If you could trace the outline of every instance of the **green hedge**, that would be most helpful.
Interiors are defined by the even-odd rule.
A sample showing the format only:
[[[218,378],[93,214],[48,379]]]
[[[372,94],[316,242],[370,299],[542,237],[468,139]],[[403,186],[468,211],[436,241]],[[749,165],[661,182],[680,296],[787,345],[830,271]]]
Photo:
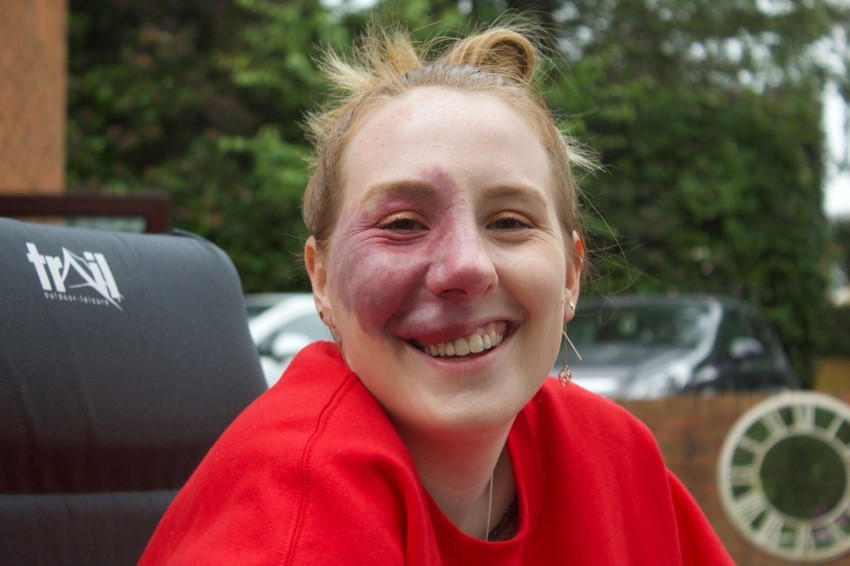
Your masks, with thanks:
[[[823,343],[819,352],[821,356],[834,357],[850,357],[850,305],[846,305],[828,310],[825,317],[823,331]]]

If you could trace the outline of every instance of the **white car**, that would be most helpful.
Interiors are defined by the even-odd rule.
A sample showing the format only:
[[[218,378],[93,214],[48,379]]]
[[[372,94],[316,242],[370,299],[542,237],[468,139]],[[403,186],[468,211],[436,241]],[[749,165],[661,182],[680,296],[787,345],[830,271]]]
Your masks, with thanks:
[[[287,298],[299,295],[301,293],[291,293],[270,292],[266,293],[261,293],[247,294],[245,297],[246,313],[249,320],[253,319],[256,316]]]
[[[283,371],[292,359],[303,347],[317,340],[332,339],[329,331],[317,314],[315,303],[311,293],[280,293],[274,305],[249,318],[249,329],[258,350],[264,375],[269,386],[277,382]],[[246,299],[246,305],[251,306],[257,296],[248,295]],[[263,301],[267,301],[275,295],[262,294]]]

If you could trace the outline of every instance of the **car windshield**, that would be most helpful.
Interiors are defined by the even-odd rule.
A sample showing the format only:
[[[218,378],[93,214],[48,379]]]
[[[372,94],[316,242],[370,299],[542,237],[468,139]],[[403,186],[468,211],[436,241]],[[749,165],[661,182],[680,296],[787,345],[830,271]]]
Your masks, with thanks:
[[[569,324],[569,336],[580,350],[580,345],[590,346],[607,344],[657,346],[684,348],[693,348],[703,339],[709,327],[709,318],[710,312],[707,306],[690,304],[649,304],[621,305],[610,304],[599,307],[592,307],[578,314]]]

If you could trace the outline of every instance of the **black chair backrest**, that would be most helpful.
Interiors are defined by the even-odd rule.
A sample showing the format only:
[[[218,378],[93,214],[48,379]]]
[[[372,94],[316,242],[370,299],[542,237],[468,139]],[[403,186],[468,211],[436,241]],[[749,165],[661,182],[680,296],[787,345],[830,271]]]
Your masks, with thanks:
[[[266,387],[255,348],[248,330],[241,285],[236,271],[226,254],[204,239],[185,233],[146,235],[41,225],[0,218],[0,564],[135,564],[166,507],[220,433]]]

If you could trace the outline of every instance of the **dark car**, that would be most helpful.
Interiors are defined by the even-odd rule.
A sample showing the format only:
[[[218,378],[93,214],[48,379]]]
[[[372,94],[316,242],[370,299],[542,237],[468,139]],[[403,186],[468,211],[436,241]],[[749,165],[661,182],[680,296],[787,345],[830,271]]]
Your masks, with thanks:
[[[621,295],[609,297],[594,297],[582,299],[573,320],[568,325],[568,333],[582,360],[570,349],[569,364],[577,384],[608,397],[619,399],[649,399],[690,392],[777,390],[799,387],[799,381],[773,328],[751,306],[738,300],[710,295]],[[563,361],[564,349],[563,344],[553,375],[557,375]]]

